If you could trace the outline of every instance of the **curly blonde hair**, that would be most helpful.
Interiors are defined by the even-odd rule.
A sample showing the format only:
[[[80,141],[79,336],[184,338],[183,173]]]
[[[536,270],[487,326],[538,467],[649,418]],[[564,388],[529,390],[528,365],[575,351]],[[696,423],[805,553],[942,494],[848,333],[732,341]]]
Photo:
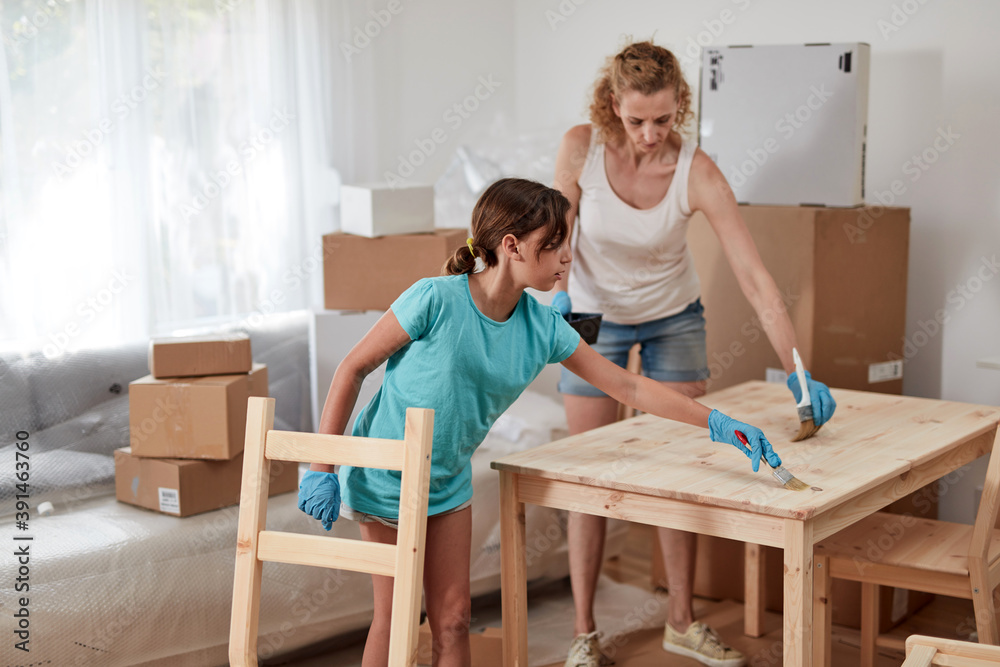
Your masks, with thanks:
[[[617,54],[608,58],[595,83],[589,109],[591,122],[597,128],[600,142],[617,141],[623,138],[625,133],[620,118],[615,114],[612,104],[612,95],[620,101],[624,93],[634,90],[648,96],[665,89],[672,89],[676,96],[678,107],[673,129],[683,131],[691,116],[691,91],[682,73],[679,61],[672,52],[649,41],[629,43]]]

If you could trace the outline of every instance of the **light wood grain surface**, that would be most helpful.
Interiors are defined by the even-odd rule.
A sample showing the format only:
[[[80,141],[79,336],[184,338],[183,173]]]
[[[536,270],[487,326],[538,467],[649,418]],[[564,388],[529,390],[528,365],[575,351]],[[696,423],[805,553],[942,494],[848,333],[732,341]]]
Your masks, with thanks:
[[[908,485],[918,478],[921,468],[950,444],[971,440],[974,455],[986,454],[992,444],[991,432],[1000,420],[1000,408],[890,395],[832,389],[838,405],[834,419],[810,439],[796,443],[789,442],[799,428],[792,394],[783,385],[750,382],[702,397],[700,402],[762,429],[782,459],[785,467],[811,488],[799,493],[784,489],[762,462],[761,471],[753,474],[748,460],[729,445],[710,442],[708,431],[646,414],[493,461],[494,469],[544,478],[583,483],[591,487],[619,490],[802,520],[843,505],[846,501],[882,485]],[[954,469],[968,461],[969,450],[956,455]]]

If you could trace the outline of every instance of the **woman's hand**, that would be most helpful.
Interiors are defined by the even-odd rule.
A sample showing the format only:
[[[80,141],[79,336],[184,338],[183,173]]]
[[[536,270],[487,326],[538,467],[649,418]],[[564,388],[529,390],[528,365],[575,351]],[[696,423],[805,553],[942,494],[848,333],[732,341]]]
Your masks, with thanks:
[[[813,412],[814,423],[818,427],[827,422],[833,415],[836,408],[836,403],[831,394],[828,386],[821,382],[812,379],[809,371],[804,371],[804,376],[806,380]],[[795,372],[788,375],[787,386],[792,392],[796,402],[798,403],[803,399],[799,380]]]

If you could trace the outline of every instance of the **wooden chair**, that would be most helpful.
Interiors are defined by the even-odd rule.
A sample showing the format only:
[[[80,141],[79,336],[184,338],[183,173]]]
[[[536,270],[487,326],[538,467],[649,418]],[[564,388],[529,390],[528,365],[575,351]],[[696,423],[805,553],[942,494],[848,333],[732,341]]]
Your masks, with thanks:
[[[1000,647],[990,646],[969,642],[936,638],[918,635],[912,635],[905,640],[906,659],[902,667],[928,667],[932,665],[947,665],[957,667],[985,667],[989,665],[1000,665]]]
[[[830,665],[831,580],[837,577],[862,583],[861,628],[861,666],[874,666],[879,617],[879,586],[884,585],[973,600],[979,641],[984,644],[1000,644],[993,593],[1000,581],[1000,532],[996,528],[1000,499],[1000,434],[990,431],[980,436],[993,442],[983,490],[975,522],[971,525],[878,512],[816,544],[814,562],[814,664]]]
[[[273,430],[275,399],[251,397],[248,405],[246,439],[240,508],[229,651],[232,666],[256,667],[258,623],[262,566],[264,560],[342,569],[395,577],[392,602],[389,664],[393,667],[416,665],[433,428],[433,409],[407,409],[404,441],[314,434]],[[396,546],[357,540],[265,530],[270,460],[325,463],[402,471],[399,524]]]

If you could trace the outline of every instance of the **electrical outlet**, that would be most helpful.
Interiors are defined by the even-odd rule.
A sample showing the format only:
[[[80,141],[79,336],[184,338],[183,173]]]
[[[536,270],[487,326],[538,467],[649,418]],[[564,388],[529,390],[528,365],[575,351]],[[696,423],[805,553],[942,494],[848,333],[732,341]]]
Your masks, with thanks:
[[[765,378],[766,382],[773,383],[785,384],[787,380],[788,375],[784,370],[768,367],[767,366]]]
[[[983,486],[980,485],[974,488],[973,493],[973,498],[974,504],[972,510],[972,516],[975,517],[978,512],[978,509],[981,501],[981,497],[983,492]]]

